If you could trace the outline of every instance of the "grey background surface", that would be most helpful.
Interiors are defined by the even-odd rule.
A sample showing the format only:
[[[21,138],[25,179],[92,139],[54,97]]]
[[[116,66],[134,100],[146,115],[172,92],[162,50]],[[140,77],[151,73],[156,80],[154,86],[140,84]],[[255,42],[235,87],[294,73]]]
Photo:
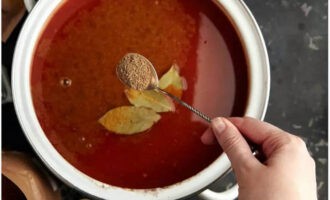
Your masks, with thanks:
[[[328,125],[328,102],[327,95],[328,51],[327,47],[328,41],[328,16],[327,12],[328,4],[327,0],[245,0],[260,26],[267,46],[271,67],[271,88],[269,105],[265,120],[287,131],[300,136],[305,140],[312,156],[315,160],[317,168],[317,185],[319,200],[328,200]],[[23,151],[35,156],[30,146],[23,135],[17,120],[12,103],[2,104],[2,141],[3,149]],[[2,63],[10,76],[12,56],[14,47],[21,23],[7,42],[2,44]],[[213,190],[220,191],[232,185],[234,178],[233,174],[216,182],[210,186]],[[61,189],[64,199],[78,199],[85,196],[61,183]],[[201,199],[196,196],[190,199]]]
[[[319,200],[323,200],[328,199],[328,101],[327,97],[328,85],[328,47],[328,16],[327,12],[328,8],[328,0],[281,0],[273,1],[269,0],[265,1],[245,0],[258,21],[265,38],[268,50],[271,67],[272,82],[270,100],[266,120],[290,132],[300,136],[304,139],[316,163],[317,172],[317,185]]]

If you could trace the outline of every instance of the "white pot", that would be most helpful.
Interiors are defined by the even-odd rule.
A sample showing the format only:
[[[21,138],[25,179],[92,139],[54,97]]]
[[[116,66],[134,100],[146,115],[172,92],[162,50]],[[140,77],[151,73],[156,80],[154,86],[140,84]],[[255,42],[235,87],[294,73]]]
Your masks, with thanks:
[[[210,165],[202,171],[191,178],[164,188],[152,189],[126,189],[106,184],[96,180],[84,174],[75,168],[64,159],[56,150],[47,138],[42,129],[37,119],[32,102],[30,80],[30,73],[32,60],[35,46],[44,26],[54,10],[61,4],[62,0],[39,0],[26,20],[19,37],[15,51],[12,72],[12,85],[15,108],[21,125],[28,139],[35,151],[51,171],[68,184],[92,196],[104,199],[132,199],[136,200],[159,199],[177,199],[186,197],[201,191],[217,179],[225,174],[230,168],[230,163],[226,155],[222,154]],[[266,109],[268,101],[270,84],[270,75],[268,57],[263,38],[255,20],[243,1],[239,0],[214,0],[221,10],[229,17],[235,28],[243,45],[249,68],[249,90],[247,106],[245,115],[260,119],[263,119]],[[234,187],[221,193],[216,193],[209,190],[204,191],[201,196],[207,199],[232,199],[238,196],[238,190],[236,185]],[[27,7],[32,8],[31,0],[25,0]]]

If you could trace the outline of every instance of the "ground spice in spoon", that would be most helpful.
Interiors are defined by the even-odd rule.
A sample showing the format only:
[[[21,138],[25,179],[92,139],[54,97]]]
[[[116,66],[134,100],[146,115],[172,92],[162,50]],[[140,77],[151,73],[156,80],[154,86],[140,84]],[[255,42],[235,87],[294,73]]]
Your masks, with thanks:
[[[138,54],[132,53],[128,53],[130,54],[127,54],[122,58],[117,66],[117,75],[122,82],[128,86],[134,89],[139,90],[146,90],[148,87],[150,83],[153,78],[152,65],[147,59],[142,56]]]

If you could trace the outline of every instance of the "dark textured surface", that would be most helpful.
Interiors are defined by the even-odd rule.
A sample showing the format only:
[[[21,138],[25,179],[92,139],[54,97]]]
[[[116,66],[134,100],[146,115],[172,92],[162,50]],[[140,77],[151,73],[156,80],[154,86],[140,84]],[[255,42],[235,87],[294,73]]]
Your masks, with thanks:
[[[271,92],[269,105],[265,120],[278,126],[287,131],[303,137],[316,163],[319,200],[326,200],[328,195],[328,130],[327,126],[328,118],[327,82],[328,58],[327,59],[328,51],[327,47],[328,41],[327,25],[328,20],[327,9],[328,5],[326,0],[244,0],[254,15],[263,33],[268,50],[271,67]],[[13,149],[28,152],[33,156],[33,152],[22,133],[18,124],[11,102],[2,106],[2,134],[3,148],[9,150]],[[12,58],[12,50],[16,40],[17,30],[7,43],[2,45],[3,50],[2,55],[2,63],[10,70],[10,65]],[[219,191],[224,189],[232,184],[233,176],[232,176],[211,185],[212,189]],[[79,194],[62,184],[62,192],[66,199],[78,199]],[[194,197],[191,199],[199,199],[199,197]]]
[[[327,14],[328,6],[327,0],[281,0],[275,1],[269,0],[265,1],[245,0],[258,21],[264,36],[267,45],[271,67],[271,92],[269,105],[265,120],[278,126],[291,133],[301,136],[305,141],[309,150],[316,162],[319,200],[323,200],[328,199],[328,121],[328,102],[327,97],[328,51],[327,47],[328,41],[328,18]]]

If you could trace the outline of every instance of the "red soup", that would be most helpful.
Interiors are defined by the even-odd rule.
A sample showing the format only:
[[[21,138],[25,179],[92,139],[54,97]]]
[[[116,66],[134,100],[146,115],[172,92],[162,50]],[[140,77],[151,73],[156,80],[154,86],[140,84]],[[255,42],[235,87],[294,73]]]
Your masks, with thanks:
[[[40,37],[35,51],[32,65],[31,80],[33,102],[38,119],[47,137],[62,156],[75,167],[84,173],[102,182],[117,186],[129,188],[151,188],[167,186],[191,177],[211,164],[222,152],[219,145],[203,145],[199,138],[209,125],[178,104],[174,113],[163,113],[160,121],[147,131],[130,136],[117,135],[106,130],[97,120],[109,110],[119,106],[130,105],[124,94],[124,85],[116,78],[115,67],[122,56],[129,52],[139,53],[150,59],[160,76],[167,71],[172,64],[176,63],[180,66],[181,74],[187,81],[188,88],[183,93],[182,99],[212,117],[219,116],[243,116],[246,106],[248,85],[246,60],[237,34],[227,18],[211,0],[66,0],[49,21]]]

